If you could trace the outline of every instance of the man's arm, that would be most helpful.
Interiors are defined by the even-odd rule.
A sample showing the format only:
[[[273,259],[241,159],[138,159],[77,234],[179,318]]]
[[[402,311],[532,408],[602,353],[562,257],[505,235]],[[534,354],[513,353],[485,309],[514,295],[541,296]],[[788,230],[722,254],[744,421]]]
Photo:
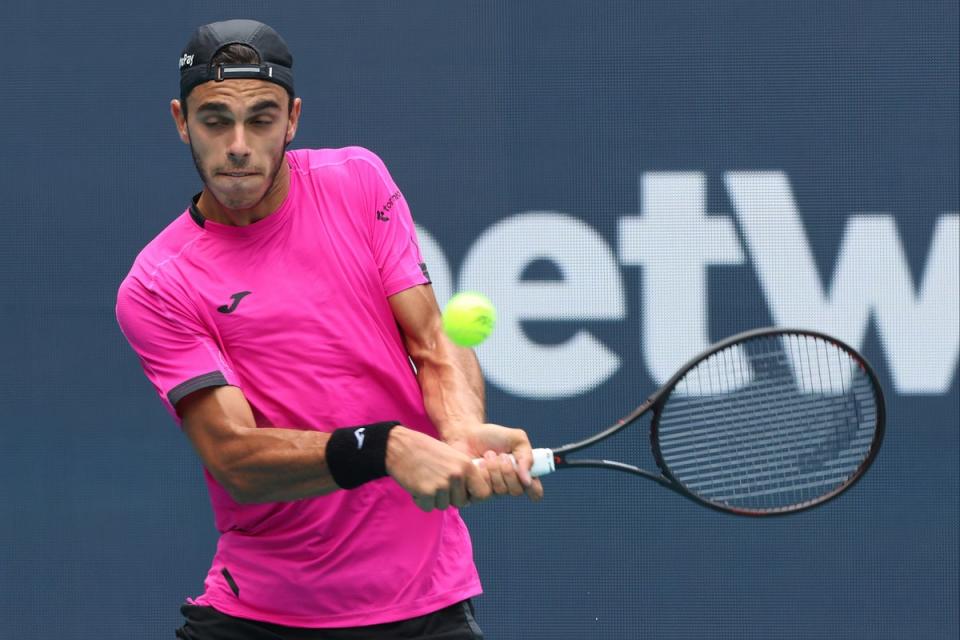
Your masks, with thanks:
[[[189,395],[178,403],[177,410],[182,418],[183,429],[207,468],[214,477],[238,502],[248,503],[289,500],[330,493],[338,489],[326,465],[325,448],[330,434],[313,431],[275,428],[257,429],[249,404],[239,388],[231,386],[204,388]]]
[[[331,434],[291,428],[257,428],[249,404],[239,388],[230,385],[203,389],[186,396],[177,406],[185,432],[208,470],[236,501],[243,503],[286,501],[327,494],[339,489],[327,465],[326,446]],[[386,465],[388,474],[413,496],[418,506],[425,510],[466,504],[469,496],[487,497],[490,492],[486,479],[466,455],[431,437],[398,425],[392,429],[387,442]]]
[[[327,494],[337,489],[336,476],[348,487],[373,478],[384,471],[413,496],[417,505],[426,510],[468,504],[468,494],[479,500],[490,495],[490,478],[463,453],[425,434],[396,425],[385,437],[367,438],[368,449],[345,449],[337,443],[355,434],[342,432],[331,448],[327,446],[331,436],[304,425],[258,429],[251,408],[204,323],[174,295],[164,299],[162,292],[145,286],[136,278],[126,279],[118,292],[117,319],[123,332],[144,365],[144,371],[170,409],[180,416],[184,431],[213,477],[236,501],[244,503],[287,501]],[[182,397],[176,391],[183,383],[210,376],[213,371],[222,385],[202,388]],[[328,448],[334,457],[333,474],[328,466]],[[343,470],[357,471],[352,477]]]
[[[532,499],[540,499],[543,493],[541,483],[530,476],[529,469],[532,464],[532,450],[525,431],[485,423],[483,376],[473,350],[455,346],[443,332],[441,315],[431,286],[426,284],[409,288],[388,298],[395,317],[402,332],[406,348],[415,365],[427,412],[445,442],[472,457],[482,457],[487,461],[483,468],[489,476],[494,493],[509,493],[517,496],[525,491]],[[517,462],[515,466],[507,454],[512,454]]]

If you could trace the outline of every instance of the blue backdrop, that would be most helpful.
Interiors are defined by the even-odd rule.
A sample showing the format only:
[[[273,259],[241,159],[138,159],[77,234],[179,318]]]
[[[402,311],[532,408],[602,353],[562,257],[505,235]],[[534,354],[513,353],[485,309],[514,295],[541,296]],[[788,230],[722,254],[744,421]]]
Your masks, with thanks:
[[[411,204],[440,298],[459,288],[480,288],[494,298],[502,314],[498,330],[478,352],[489,381],[490,419],[527,428],[536,443],[549,446],[581,437],[631,409],[700,346],[742,329],[769,324],[809,326],[833,333],[863,350],[881,376],[889,402],[888,437],[874,468],[852,492],[824,507],[798,516],[759,522],[722,516],[626,476],[583,472],[551,476],[541,505],[503,500],[465,510],[486,590],[477,612],[489,638],[945,638],[958,636],[958,610],[960,267],[959,6],[957,2],[559,1],[96,2],[38,2],[6,4],[0,22],[4,117],[0,122],[0,292],[0,416],[0,636],[14,638],[171,638],[180,601],[201,589],[216,538],[199,464],[149,386],[112,318],[116,288],[139,249],[177,215],[200,185],[168,115],[180,50],[195,25],[232,17],[258,18],[277,27],[293,48],[304,113],[295,147],[364,145],[382,156]]]

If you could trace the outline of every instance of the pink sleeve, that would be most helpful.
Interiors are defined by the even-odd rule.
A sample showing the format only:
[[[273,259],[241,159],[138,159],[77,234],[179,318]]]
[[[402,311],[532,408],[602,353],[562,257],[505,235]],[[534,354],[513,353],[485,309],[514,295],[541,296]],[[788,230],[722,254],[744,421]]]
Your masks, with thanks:
[[[410,287],[431,282],[419,247],[414,224],[405,198],[394,182],[380,158],[371,152],[364,150],[363,159],[364,188],[370,213],[371,242],[374,255],[380,270],[381,277],[387,296],[392,295]]]
[[[205,387],[231,385],[238,386],[235,374],[226,362],[216,344],[199,320],[181,308],[165,302],[162,297],[132,277],[122,283],[118,295],[116,313],[121,330],[140,360],[144,372],[157,391],[164,405],[178,423],[180,419],[175,409],[177,402],[189,394]]]

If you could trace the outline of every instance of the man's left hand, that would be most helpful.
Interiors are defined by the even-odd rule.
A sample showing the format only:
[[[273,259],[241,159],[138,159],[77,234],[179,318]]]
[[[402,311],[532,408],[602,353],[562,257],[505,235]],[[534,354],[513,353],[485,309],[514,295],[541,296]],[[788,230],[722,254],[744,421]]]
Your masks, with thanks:
[[[525,494],[533,501],[539,501],[543,496],[543,488],[540,480],[532,477],[529,471],[533,463],[532,448],[526,433],[522,430],[489,423],[483,423],[466,428],[457,437],[447,440],[447,444],[462,451],[476,460],[480,468],[489,478],[493,493],[497,495],[508,494],[514,496]],[[517,461],[515,465],[510,455]]]

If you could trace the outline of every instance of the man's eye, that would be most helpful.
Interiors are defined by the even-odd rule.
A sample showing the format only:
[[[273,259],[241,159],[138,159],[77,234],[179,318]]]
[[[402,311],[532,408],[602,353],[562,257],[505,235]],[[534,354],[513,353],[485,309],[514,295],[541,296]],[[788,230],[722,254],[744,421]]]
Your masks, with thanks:
[[[267,126],[271,125],[273,121],[272,120],[264,119],[257,119],[253,121],[253,124],[260,126]]]
[[[214,128],[226,126],[227,122],[222,120],[210,120],[204,122],[205,126],[212,128]]]

